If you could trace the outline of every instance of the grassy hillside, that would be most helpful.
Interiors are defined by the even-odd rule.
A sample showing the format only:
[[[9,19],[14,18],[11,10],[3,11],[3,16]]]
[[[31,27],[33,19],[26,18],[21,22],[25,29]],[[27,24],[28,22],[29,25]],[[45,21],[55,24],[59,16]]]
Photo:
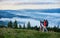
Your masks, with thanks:
[[[0,28],[0,38],[60,38],[60,33],[50,32],[45,33],[47,32],[40,32],[35,30],[31,30],[21,29],[14,29],[4,28]]]

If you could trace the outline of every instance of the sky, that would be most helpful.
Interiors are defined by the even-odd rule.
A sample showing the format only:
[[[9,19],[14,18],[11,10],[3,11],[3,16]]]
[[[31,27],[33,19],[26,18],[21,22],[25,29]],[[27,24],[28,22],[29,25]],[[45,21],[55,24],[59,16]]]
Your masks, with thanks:
[[[39,11],[35,12],[29,11],[25,12],[27,11],[23,9],[33,9],[33,10],[37,9],[41,10],[42,9],[59,9],[60,7],[60,0],[0,0],[0,10],[2,10],[21,10],[16,12],[16,11],[15,12],[7,11],[8,12],[15,15],[20,15],[20,16],[25,15],[26,16],[30,16],[34,18],[40,18],[38,19],[42,18],[45,19],[49,19],[49,22],[50,26],[54,25],[58,22],[60,22],[60,16],[59,18],[60,14],[60,11],[58,14],[57,12],[53,13],[47,12],[49,13],[43,12],[37,12]],[[29,19],[20,18],[14,17],[10,19],[8,18],[1,18],[0,21],[4,21],[8,20],[6,21],[12,20],[13,22],[16,18],[17,21],[21,21],[20,20],[23,22],[24,20],[26,23],[26,25],[29,20],[33,26],[34,24],[37,25],[38,24],[39,26],[40,22],[40,21],[32,19],[27,18]],[[45,17],[46,14],[47,17]],[[23,14],[21,14],[21,13],[22,13]],[[41,18],[41,16],[42,16],[42,17]],[[52,16],[52,17],[51,18],[51,16]],[[55,20],[52,20],[53,19]],[[53,23],[52,24],[52,22],[53,22]]]
[[[60,8],[60,0],[0,0],[0,8],[1,10],[8,9],[14,10],[21,9],[51,9],[54,8],[52,9],[56,8]]]

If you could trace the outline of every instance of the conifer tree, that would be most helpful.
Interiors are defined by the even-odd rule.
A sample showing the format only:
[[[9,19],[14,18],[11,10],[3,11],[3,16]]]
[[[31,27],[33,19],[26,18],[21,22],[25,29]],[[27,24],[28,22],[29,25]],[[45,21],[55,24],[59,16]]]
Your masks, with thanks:
[[[25,23],[23,26],[23,29],[25,29]]]
[[[22,27],[20,24],[19,26],[20,30]]]
[[[27,29],[31,29],[31,25],[30,22],[28,22],[27,27]]]
[[[14,28],[18,28],[17,21],[15,20],[14,24],[13,22]]]
[[[12,28],[12,21],[8,22],[8,27],[11,28]]]

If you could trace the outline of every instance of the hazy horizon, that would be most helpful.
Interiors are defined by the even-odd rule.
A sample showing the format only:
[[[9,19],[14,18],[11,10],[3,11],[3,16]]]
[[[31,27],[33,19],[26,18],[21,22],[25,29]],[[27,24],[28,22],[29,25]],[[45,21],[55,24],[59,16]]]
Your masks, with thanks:
[[[40,20],[42,20],[47,19],[49,22],[49,26],[52,27],[58,25],[60,25],[60,0],[0,0],[0,24],[3,23],[5,23],[11,20],[11,21],[15,22],[13,21],[16,20],[18,21],[18,24],[22,24],[26,23],[26,25],[28,21],[30,21],[32,26],[36,26],[35,25],[39,26],[40,24]]]

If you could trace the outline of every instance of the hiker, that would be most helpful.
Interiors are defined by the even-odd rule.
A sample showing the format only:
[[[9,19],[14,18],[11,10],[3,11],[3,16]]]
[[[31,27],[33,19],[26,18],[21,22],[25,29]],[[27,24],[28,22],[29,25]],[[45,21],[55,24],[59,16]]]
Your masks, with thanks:
[[[47,31],[48,21],[46,20],[42,21],[40,21],[40,31],[47,32],[48,30]]]
[[[44,24],[43,28],[43,32],[48,31],[47,29],[48,23],[48,21],[46,20],[44,20],[43,26]]]
[[[44,30],[43,29],[43,25],[42,27],[43,23],[44,22],[40,21],[40,31]]]

